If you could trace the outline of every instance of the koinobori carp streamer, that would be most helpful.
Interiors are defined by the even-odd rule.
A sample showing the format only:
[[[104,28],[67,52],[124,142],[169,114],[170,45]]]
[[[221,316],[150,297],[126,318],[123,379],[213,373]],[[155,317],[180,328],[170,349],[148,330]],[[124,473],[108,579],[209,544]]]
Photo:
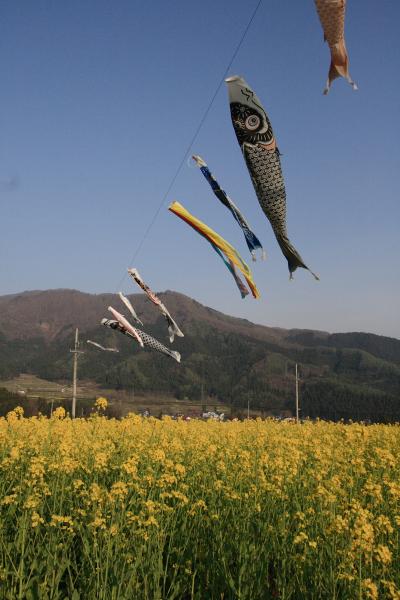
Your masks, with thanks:
[[[294,271],[299,267],[309,270],[315,278],[319,279],[306,265],[300,255],[291,243],[288,237],[286,223],[286,197],[285,186],[280,161],[280,155],[269,119],[260,101],[253,91],[241,77],[233,76],[225,80],[228,86],[231,116],[234,129],[255,189],[260,205],[270,222],[279,245],[288,262],[288,266],[291,278]]]
[[[220,186],[213,174],[210,171],[205,161],[199,155],[193,155],[192,157],[201,171],[207,181],[211,187],[215,195],[224,206],[229,209],[235,219],[241,228],[245,237],[247,245],[254,261],[256,260],[256,256],[255,252],[258,247],[261,250],[263,259],[265,259],[265,253],[261,244],[261,243],[251,229],[248,223],[238,208],[224,190]]]
[[[178,216],[209,241],[213,245],[220,249],[234,266],[237,266],[244,276],[250,288],[254,298],[259,298],[260,294],[254,282],[251,270],[241,257],[234,247],[218,234],[204,223],[190,213],[178,202],[175,201],[169,206],[169,210]]]
[[[178,362],[182,361],[181,360],[181,356],[179,352],[171,350],[154,338],[146,333],[134,327],[136,333],[141,339],[143,345],[150,348],[169,356]],[[130,337],[134,338],[133,334],[117,320],[111,320],[104,318],[101,320],[101,324],[112,329],[120,332]]]
[[[143,347],[143,343],[141,337],[138,335],[136,330],[123,315],[114,309],[113,307],[109,306],[108,309],[113,315],[116,320],[125,328],[131,333],[132,337],[134,337],[139,343],[141,347]]]
[[[344,28],[346,4],[346,0],[314,0],[317,10],[324,34],[324,39],[329,45],[331,56],[331,61],[326,86],[324,90],[324,94],[328,93],[332,83],[337,77],[344,77],[352,86],[354,90],[358,89],[356,84],[351,78],[349,72],[349,62],[344,35]]]
[[[116,348],[108,347],[105,347],[100,344],[96,342],[91,340],[87,340],[87,343],[104,351],[117,353],[120,351]]]
[[[143,325],[142,321],[139,318],[136,313],[131,303],[127,297],[121,292],[119,292],[119,296],[121,300],[124,304],[126,306],[135,322],[140,324]]]
[[[237,272],[234,264],[231,260],[226,258],[222,251],[214,243],[210,242],[211,247],[212,247],[224,263],[233,277],[236,284],[240,292],[242,298],[245,298],[249,293],[248,289],[240,278]]]
[[[133,268],[129,268],[128,273],[132,278],[141,288],[147,295],[150,300],[156,305],[164,316],[167,322],[170,342],[172,343],[174,340],[174,336],[184,337],[184,335],[174,320],[165,306],[161,301],[156,295],[143,280],[140,275],[137,269]]]

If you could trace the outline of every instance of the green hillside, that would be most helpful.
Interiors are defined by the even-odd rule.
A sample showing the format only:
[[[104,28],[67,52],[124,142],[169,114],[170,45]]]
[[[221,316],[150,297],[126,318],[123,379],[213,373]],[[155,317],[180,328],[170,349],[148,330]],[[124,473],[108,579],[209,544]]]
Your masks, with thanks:
[[[167,292],[165,301],[185,332],[185,337],[176,339],[174,346],[183,355],[181,364],[151,350],[142,350],[132,341],[124,336],[97,325],[102,313],[98,314],[99,296],[81,295],[80,300],[88,321],[81,324],[81,340],[93,339],[106,346],[118,346],[119,354],[101,352],[85,344],[81,347],[85,351],[79,362],[80,378],[94,381],[105,388],[132,389],[143,395],[156,393],[179,399],[199,400],[205,397],[239,408],[250,406],[277,415],[287,410],[294,410],[294,365],[300,363],[302,416],[380,421],[400,421],[400,340],[364,333],[329,334],[321,332],[282,330],[260,326],[213,311],[182,295]],[[69,324],[62,319],[62,296],[67,303],[71,291],[63,290],[57,296],[57,306],[61,309],[60,319],[51,301],[51,292],[43,292],[52,311],[54,334],[41,334],[36,322],[32,323],[33,337],[28,335],[11,337],[9,328],[0,329],[0,379],[8,379],[22,373],[31,373],[48,380],[70,380],[72,368],[72,356],[69,351],[73,344],[74,316],[69,310]],[[167,333],[164,319],[154,309],[146,325],[146,331],[168,346]],[[144,296],[133,296],[132,301],[140,308]],[[35,311],[30,307],[29,294],[24,300],[34,317]],[[73,292],[75,301],[79,307],[79,292]],[[91,314],[92,297],[97,303]],[[18,316],[11,301],[14,320]],[[104,295],[103,303],[107,306],[108,296]]]

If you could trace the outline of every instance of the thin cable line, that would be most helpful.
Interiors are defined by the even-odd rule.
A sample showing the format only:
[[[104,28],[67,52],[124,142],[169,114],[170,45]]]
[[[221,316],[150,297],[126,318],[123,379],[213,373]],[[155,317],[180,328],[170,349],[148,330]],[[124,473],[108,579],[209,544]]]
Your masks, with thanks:
[[[182,157],[166,191],[163,196],[158,207],[155,212],[138,245],[129,263],[131,266],[139,253],[165,202],[179,175],[181,170],[192,147],[197,138],[202,127],[209,113],[223,83],[242,45],[263,0],[259,0],[250,18],[233,53],[229,62],[224,71],[204,113]],[[127,275],[126,272],[118,284],[117,290],[119,290]]]

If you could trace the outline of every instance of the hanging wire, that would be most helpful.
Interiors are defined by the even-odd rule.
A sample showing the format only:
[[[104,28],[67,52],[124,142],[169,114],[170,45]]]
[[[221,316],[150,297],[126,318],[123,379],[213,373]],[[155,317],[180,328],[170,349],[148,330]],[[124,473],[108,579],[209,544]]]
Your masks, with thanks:
[[[129,263],[130,265],[134,262],[140,251],[159,214],[165,203],[167,198],[177,179],[189,153],[200,132],[201,129],[209,113],[223,83],[242,45],[263,0],[259,0],[251,15],[251,16],[243,32],[225,69],[202,117],[188,145],[185,150],[181,159],[166,191],[163,196],[134,253]],[[126,272],[119,282],[116,289],[119,290],[127,275]]]

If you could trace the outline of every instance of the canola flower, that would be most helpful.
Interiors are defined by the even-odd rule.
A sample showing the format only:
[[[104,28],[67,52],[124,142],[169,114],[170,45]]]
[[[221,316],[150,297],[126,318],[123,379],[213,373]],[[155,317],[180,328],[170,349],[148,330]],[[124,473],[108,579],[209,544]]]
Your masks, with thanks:
[[[106,398],[102,397],[98,397],[96,400],[94,405],[98,412],[105,411],[108,405],[108,402]]]
[[[62,598],[103,600],[230,599],[382,599],[400,600],[400,427],[383,425],[335,424],[322,422],[297,424],[272,421],[214,422],[144,419],[132,414],[121,420],[108,419],[102,415],[108,404],[99,397],[92,418],[70,420],[63,409],[56,409],[50,419],[39,417],[25,418],[20,407],[0,419],[0,598]]]

